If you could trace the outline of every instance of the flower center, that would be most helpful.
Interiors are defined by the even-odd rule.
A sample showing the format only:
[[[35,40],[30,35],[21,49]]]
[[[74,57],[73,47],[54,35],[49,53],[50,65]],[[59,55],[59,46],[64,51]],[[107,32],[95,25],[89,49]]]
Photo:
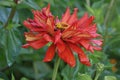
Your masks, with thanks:
[[[60,22],[56,24],[56,27],[59,29],[64,29],[68,28],[69,25],[66,23]]]

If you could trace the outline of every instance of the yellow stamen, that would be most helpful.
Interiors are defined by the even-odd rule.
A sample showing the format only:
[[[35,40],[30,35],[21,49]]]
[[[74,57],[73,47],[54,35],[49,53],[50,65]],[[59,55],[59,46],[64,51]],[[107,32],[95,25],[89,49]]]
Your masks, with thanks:
[[[69,25],[65,23],[61,22],[60,24],[60,22],[56,24],[56,27],[60,29],[64,29],[68,28]]]

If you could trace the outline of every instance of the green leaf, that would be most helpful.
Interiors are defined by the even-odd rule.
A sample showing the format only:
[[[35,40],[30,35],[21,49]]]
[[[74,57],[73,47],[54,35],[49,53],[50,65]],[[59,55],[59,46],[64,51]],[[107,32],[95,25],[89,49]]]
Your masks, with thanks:
[[[2,45],[4,54],[5,54],[8,65],[11,66],[12,64],[15,60],[19,54],[21,47],[20,35],[17,29],[14,28],[14,29],[7,30],[3,29],[0,30],[0,34],[1,38],[0,43]]]
[[[5,6],[9,7],[17,5],[12,1],[8,1],[4,0],[2,1],[0,1],[0,6]]]
[[[24,77],[22,77],[21,80],[30,80]]]
[[[37,5],[38,4],[33,1],[35,0],[26,0],[28,1],[23,1],[23,4],[20,4],[19,7],[24,8],[22,7],[26,8],[24,7],[29,8],[31,9],[31,8],[35,9],[39,9],[41,8]],[[20,6],[21,5],[23,6]]]
[[[92,79],[89,75],[85,74],[82,74],[78,73],[78,75],[77,80],[92,80]]]
[[[16,70],[21,71],[19,72],[30,78],[36,79],[34,78],[39,79],[46,78],[46,75],[48,79],[48,74],[50,74],[51,70],[51,68],[45,63],[39,61],[35,61],[35,63],[34,61],[32,66],[29,66],[29,63],[26,63],[26,66],[25,64],[21,64],[15,65],[17,66],[13,69],[18,69]],[[17,76],[17,75],[16,74],[16,76]]]
[[[1,72],[0,73],[0,80],[9,80],[6,74]]]
[[[9,24],[9,26],[7,28],[8,30],[13,28],[14,26],[14,28],[17,27],[21,26],[22,25],[15,23],[17,24]]]
[[[87,5],[85,5],[88,11],[92,13],[94,16],[95,14],[95,13],[94,9],[90,7]]]
[[[116,80],[118,79],[114,76],[105,76],[104,80]]]
[[[12,75],[12,80],[15,80],[15,78],[13,74]]]

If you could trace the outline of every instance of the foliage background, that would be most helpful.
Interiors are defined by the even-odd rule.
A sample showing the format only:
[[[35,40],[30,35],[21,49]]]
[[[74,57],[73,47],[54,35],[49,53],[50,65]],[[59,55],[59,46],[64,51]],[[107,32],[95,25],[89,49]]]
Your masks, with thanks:
[[[103,46],[103,50],[100,52],[95,51],[93,55],[88,52],[86,52],[89,57],[92,64],[92,66],[91,67],[87,67],[79,63],[78,59],[77,61],[77,65],[75,68],[71,68],[63,62],[61,61],[58,74],[57,76],[57,80],[93,80],[96,75],[96,64],[101,63],[99,64],[104,65],[104,69],[101,73],[99,80],[120,80],[120,28],[120,24],[119,26],[120,20],[120,0],[0,0],[0,80],[50,80],[51,78],[54,63],[55,59],[51,62],[49,63],[43,63],[42,60],[45,54],[45,52],[47,48],[47,46],[41,49],[36,51],[31,48],[27,49],[23,49],[21,46],[25,43],[24,32],[28,31],[23,25],[23,21],[27,19],[28,18],[32,18],[33,16],[31,12],[32,9],[37,10],[39,10],[44,7],[49,3],[51,4],[51,12],[55,15],[61,18],[61,16],[65,11],[66,7],[70,7],[71,11],[71,13],[76,6],[79,10],[78,15],[80,17],[87,11],[90,15],[94,15],[96,19],[95,20],[96,24],[97,22],[98,31],[103,37],[104,42]],[[18,4],[15,3],[15,1],[18,1]],[[10,15],[9,17],[10,13],[12,14],[11,17]],[[13,10],[13,13],[10,11]]]

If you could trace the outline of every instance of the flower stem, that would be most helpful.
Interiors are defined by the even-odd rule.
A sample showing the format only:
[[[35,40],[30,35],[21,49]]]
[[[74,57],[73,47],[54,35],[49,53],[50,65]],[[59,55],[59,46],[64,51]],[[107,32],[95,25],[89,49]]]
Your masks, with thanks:
[[[107,40],[108,34],[108,21],[111,14],[112,16],[111,12],[113,5],[114,7],[115,0],[111,0],[108,7],[105,17],[104,22],[105,30],[104,35],[104,39],[103,46],[104,46]]]
[[[37,66],[38,62],[37,64],[37,61],[34,61],[33,64],[34,71],[35,73],[35,80],[39,80],[38,77],[39,72]]]
[[[57,58],[56,62],[55,63],[53,72],[52,79],[52,80],[56,80],[57,73],[60,62],[60,58]]]
[[[8,24],[13,18],[15,14],[16,10],[16,6],[15,6],[13,7],[12,7],[11,11],[6,23],[5,23],[4,27],[5,29],[8,25]]]
[[[104,64],[98,63],[96,65],[96,72],[94,80],[98,80],[99,76],[100,76],[104,69]]]
[[[86,4],[90,7],[90,0],[86,0]]]
[[[99,77],[101,73],[96,73],[95,79],[93,80],[98,80]]]

